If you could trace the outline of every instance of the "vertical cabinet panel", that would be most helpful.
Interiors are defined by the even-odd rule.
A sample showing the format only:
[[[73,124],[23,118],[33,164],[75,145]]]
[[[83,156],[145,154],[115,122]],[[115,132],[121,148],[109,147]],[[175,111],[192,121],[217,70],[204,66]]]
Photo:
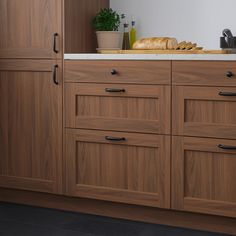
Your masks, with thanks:
[[[0,154],[0,187],[23,189],[56,193],[60,192],[61,184],[62,132],[62,88],[61,65],[54,71],[55,62],[51,61],[5,60],[0,60],[0,67]]]
[[[85,197],[112,201],[166,208],[170,208],[170,137],[161,136],[115,132],[101,131],[77,130],[66,130],[66,180],[67,194],[71,196]]]
[[[0,0],[0,58],[60,58],[62,55],[62,1],[60,0]],[[55,33],[59,34],[54,36]]]
[[[174,209],[219,215],[232,217],[236,217],[236,171],[236,140],[209,139],[203,138],[177,137],[173,137],[172,168],[172,205]]]

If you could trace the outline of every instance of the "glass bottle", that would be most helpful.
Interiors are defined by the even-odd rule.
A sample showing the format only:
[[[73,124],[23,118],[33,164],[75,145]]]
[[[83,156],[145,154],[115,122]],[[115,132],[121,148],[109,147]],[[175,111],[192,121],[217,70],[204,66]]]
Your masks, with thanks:
[[[122,49],[125,50],[130,50],[130,45],[129,30],[129,25],[127,21],[124,23],[124,34],[123,41],[123,45]]]
[[[133,44],[136,42],[137,38],[137,33],[136,26],[135,28],[136,23],[133,17],[132,18],[132,27],[130,33],[130,44],[131,48],[133,48]]]

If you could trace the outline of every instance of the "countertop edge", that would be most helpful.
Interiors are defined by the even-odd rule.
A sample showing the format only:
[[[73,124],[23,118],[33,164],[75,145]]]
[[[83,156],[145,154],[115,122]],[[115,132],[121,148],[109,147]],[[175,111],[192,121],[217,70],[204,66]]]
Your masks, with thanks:
[[[236,54],[101,54],[96,53],[92,54],[64,54],[64,59],[67,60],[183,60],[183,61],[187,60],[191,60],[222,61],[236,61]]]

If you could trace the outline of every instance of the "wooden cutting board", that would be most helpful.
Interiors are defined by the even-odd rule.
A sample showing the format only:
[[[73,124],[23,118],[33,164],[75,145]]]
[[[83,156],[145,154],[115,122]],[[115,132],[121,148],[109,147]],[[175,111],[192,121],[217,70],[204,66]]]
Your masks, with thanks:
[[[98,50],[98,53],[105,54],[232,54],[232,52],[228,50]]]

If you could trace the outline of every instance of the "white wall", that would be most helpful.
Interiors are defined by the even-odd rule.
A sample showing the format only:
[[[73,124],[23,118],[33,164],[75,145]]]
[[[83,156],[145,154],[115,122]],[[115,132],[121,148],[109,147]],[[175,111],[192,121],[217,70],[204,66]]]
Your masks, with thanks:
[[[219,37],[221,36],[223,28],[230,28],[236,36],[236,0],[110,0],[112,8],[120,13],[124,13],[128,16],[134,15],[137,21],[138,37],[161,36],[170,36],[175,37],[180,41],[185,40],[195,42],[207,49],[215,49],[219,48]]]

